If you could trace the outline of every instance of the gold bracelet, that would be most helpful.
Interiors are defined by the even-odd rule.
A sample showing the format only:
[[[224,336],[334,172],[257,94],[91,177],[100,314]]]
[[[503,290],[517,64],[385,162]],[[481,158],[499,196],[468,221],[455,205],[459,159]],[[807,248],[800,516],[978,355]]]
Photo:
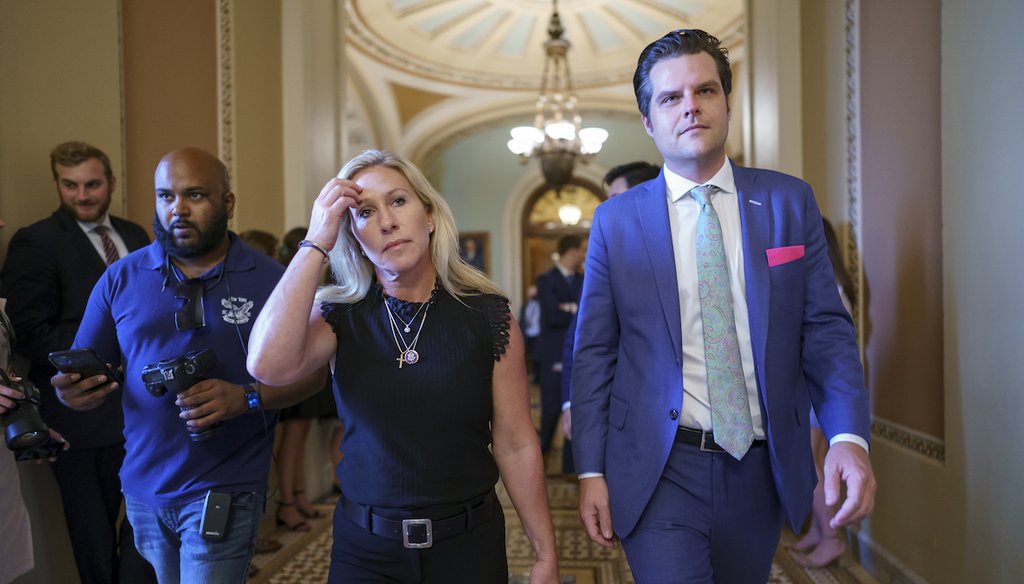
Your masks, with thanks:
[[[304,239],[299,242],[298,247],[299,249],[307,247],[312,248],[320,252],[324,256],[323,263],[328,263],[329,259],[329,255],[327,251],[322,247],[314,241]]]

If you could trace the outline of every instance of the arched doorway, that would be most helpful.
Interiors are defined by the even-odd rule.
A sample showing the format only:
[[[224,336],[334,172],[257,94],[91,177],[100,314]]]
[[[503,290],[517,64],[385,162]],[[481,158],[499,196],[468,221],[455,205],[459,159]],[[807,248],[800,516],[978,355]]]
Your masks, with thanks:
[[[565,235],[576,235],[586,241],[596,207],[606,199],[604,192],[597,184],[580,177],[574,177],[572,182],[558,191],[545,185],[540,186],[531,194],[523,208],[522,224],[522,284],[523,298],[528,287],[534,283],[539,275],[553,266],[557,251],[558,240]]]

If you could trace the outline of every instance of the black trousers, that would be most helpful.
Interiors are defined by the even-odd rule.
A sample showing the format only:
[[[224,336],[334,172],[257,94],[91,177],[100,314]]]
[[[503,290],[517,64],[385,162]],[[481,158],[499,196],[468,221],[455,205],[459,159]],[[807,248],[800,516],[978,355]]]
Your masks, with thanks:
[[[430,549],[406,549],[402,542],[376,535],[349,520],[341,506],[337,506],[334,516],[334,540],[328,584],[508,584],[508,570],[505,543],[505,524],[500,502],[495,498],[492,504],[496,507],[492,517],[472,530],[434,543]]]
[[[154,571],[136,550],[131,526],[126,517],[117,527],[122,498],[119,472],[125,453],[122,443],[97,448],[77,450],[73,447],[59,455],[51,465],[60,490],[65,518],[77,568],[83,584],[108,584],[116,582],[148,584],[157,582]]]

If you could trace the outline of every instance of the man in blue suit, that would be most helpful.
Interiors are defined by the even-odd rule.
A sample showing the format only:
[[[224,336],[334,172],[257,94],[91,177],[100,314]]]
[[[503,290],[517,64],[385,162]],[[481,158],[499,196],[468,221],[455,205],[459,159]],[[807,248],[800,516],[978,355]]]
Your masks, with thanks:
[[[826,249],[821,218],[808,184],[776,172],[739,167],[726,158],[731,78],[727,54],[716,38],[700,30],[679,30],[653,42],[641,55],[633,82],[644,126],[666,161],[661,176],[599,206],[592,227],[579,318],[572,383],[574,456],[580,477],[580,516],[592,540],[609,548],[619,536],[638,583],[764,583],[767,579],[784,518],[797,527],[807,515],[816,478],[810,449],[808,415],[812,403],[831,444],[825,468],[826,499],[834,504],[844,483],[847,497],[831,522],[844,525],[865,518],[873,509],[875,481],[868,457],[869,407],[852,323],[840,300]]]

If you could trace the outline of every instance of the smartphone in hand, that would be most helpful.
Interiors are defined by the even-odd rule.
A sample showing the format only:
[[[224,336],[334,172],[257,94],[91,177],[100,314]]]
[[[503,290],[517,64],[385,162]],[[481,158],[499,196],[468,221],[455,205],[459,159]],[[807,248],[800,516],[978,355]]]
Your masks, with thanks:
[[[108,366],[93,349],[86,348],[51,352],[48,356],[49,360],[54,367],[63,373],[79,373],[83,378],[106,374],[108,381],[115,381],[123,384],[123,380],[120,374]]]

